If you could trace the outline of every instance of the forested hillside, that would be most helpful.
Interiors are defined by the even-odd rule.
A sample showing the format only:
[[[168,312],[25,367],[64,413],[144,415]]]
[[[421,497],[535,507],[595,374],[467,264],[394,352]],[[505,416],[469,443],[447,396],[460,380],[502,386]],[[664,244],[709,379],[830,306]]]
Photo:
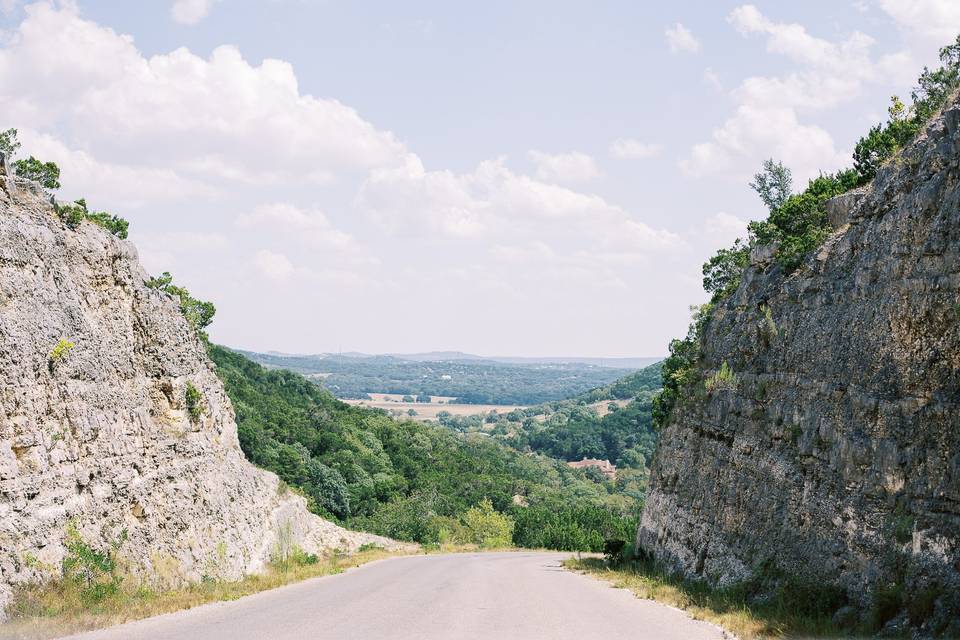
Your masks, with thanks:
[[[487,360],[466,360],[458,359],[423,361],[406,360],[391,356],[296,356],[242,352],[249,358],[265,366],[287,369],[306,375],[325,387],[338,397],[348,399],[369,399],[369,393],[384,393],[417,396],[443,396],[456,399],[450,402],[473,404],[527,405],[568,398],[597,387],[606,385],[630,373],[631,369],[606,367],[579,363],[510,363]]]
[[[661,363],[656,363],[604,386],[584,392],[568,399],[502,413],[491,412],[485,416],[455,416],[441,412],[438,417],[443,426],[461,433],[482,433],[520,452],[532,452],[567,461],[595,458],[608,460],[618,467],[615,491],[642,503],[646,487],[649,464],[658,441],[652,417],[652,399],[661,387]]]
[[[661,388],[661,364],[657,363],[603,386],[579,394],[571,398],[502,413],[492,411],[485,416],[455,416],[440,412],[439,419],[441,424],[456,431],[467,433],[478,432],[485,433],[519,450],[536,452],[569,461],[590,458],[606,459],[620,466],[643,466],[652,454],[657,439],[652,422],[652,398]]]
[[[488,518],[503,517],[515,543],[527,546],[600,550],[605,539],[630,540],[638,511],[638,502],[618,492],[615,487],[542,455],[525,455],[482,434],[462,435],[434,425],[392,419],[381,411],[346,405],[298,374],[286,370],[266,369],[241,354],[213,345],[209,351],[236,411],[240,443],[247,456],[256,464],[277,473],[287,483],[305,493],[315,511],[355,527],[398,538],[429,543],[439,541],[461,528],[467,514],[478,515],[489,501],[493,511]]]

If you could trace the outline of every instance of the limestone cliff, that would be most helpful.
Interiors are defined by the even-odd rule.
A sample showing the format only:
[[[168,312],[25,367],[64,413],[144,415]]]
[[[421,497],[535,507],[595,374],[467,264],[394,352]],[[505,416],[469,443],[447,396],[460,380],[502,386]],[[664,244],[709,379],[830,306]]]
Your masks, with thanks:
[[[309,552],[336,547],[350,550],[368,541],[391,546],[384,538],[347,531],[308,513],[303,500],[280,486],[276,476],[250,466],[239,448],[233,410],[203,346],[170,295],[148,288],[133,245],[88,222],[67,229],[37,185],[7,176],[0,161],[0,615],[15,583],[44,578],[42,564],[60,566],[65,528],[72,520],[85,539],[101,547],[125,529],[129,535],[119,552],[135,572],[150,580],[196,580],[205,575],[230,579],[260,569],[269,558],[280,531]],[[200,391],[200,418],[192,418],[184,405],[188,384]],[[76,346],[53,353],[61,339]]]
[[[960,179],[960,108],[954,103],[881,171],[869,188],[831,200],[827,209],[836,232],[797,271],[787,274],[770,260],[770,251],[757,251],[737,291],[715,308],[704,330],[698,383],[678,405],[662,434],[638,535],[638,547],[685,574],[719,583],[739,582],[762,566],[846,588],[852,603],[868,610],[877,588],[903,594],[902,604],[924,591],[937,599],[929,617],[945,622],[956,616],[960,586]],[[726,362],[736,375],[731,388],[707,392],[703,381]]]

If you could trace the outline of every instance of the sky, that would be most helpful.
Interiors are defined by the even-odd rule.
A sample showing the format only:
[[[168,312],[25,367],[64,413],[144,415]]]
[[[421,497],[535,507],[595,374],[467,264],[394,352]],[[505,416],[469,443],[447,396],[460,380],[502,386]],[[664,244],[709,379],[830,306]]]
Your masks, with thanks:
[[[85,197],[91,207],[127,217],[142,262],[151,275],[170,270],[177,282],[218,307],[210,338],[229,347],[296,353],[458,350],[487,355],[608,357],[665,355],[670,338],[685,334],[692,305],[703,303],[700,264],[744,233],[747,221],[765,217],[763,205],[747,185],[765,158],[778,158],[792,169],[797,187],[819,172],[847,167],[856,140],[885,116],[891,94],[907,95],[917,76],[960,31],[960,3],[953,0],[842,0],[798,2],[489,0],[483,2],[336,0],[178,0],[25,2],[0,0],[0,128],[17,127],[25,152],[61,165],[60,200]]]

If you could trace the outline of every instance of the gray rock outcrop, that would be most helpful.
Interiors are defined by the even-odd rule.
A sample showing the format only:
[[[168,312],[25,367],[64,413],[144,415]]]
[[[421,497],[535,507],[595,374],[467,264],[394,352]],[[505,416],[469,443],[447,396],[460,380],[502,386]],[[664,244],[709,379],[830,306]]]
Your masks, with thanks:
[[[869,611],[881,592],[897,606],[910,610],[913,624],[960,637],[960,292],[960,112],[955,107],[930,124],[918,138],[883,167],[868,189],[833,202],[831,217],[838,230],[796,271],[786,275],[778,265],[748,268],[737,291],[717,306],[704,330],[698,385],[679,403],[662,435],[637,536],[638,548],[689,577],[728,585],[754,576],[761,568],[841,588],[858,611]],[[736,374],[735,388],[706,391],[703,381],[726,362]]]
[[[0,613],[17,583],[44,579],[63,559],[65,528],[72,522],[87,541],[102,548],[126,529],[128,537],[118,552],[131,571],[154,583],[174,584],[207,576],[230,579],[262,569],[277,545],[297,544],[309,553],[335,548],[350,551],[367,542],[395,548],[394,541],[346,530],[308,513],[304,501],[281,486],[276,476],[249,465],[240,450],[232,407],[200,340],[181,315],[173,296],[148,288],[133,245],[86,221],[73,231],[62,224],[49,200],[37,186],[4,174],[0,189]],[[200,417],[192,419],[184,402],[188,384],[200,391]]]

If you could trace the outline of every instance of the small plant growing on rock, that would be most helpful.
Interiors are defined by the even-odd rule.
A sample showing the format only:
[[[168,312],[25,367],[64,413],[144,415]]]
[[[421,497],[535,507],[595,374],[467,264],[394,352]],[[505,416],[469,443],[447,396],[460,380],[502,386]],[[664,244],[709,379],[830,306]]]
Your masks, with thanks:
[[[77,229],[83,220],[88,220],[100,226],[119,238],[124,239],[128,237],[129,224],[127,220],[103,211],[89,211],[85,199],[80,199],[71,204],[57,206],[57,213],[67,226],[72,229]]]
[[[78,588],[81,599],[88,605],[94,605],[118,593],[122,580],[117,568],[116,553],[127,537],[127,530],[123,530],[106,551],[99,551],[91,547],[82,537],[74,524],[70,523],[67,527],[65,545],[67,552],[62,564],[64,580]]]
[[[768,339],[768,340],[775,337],[780,333],[772,315],[772,310],[770,306],[764,303],[761,308],[764,318],[765,333]]]
[[[190,325],[198,334],[205,343],[209,340],[205,329],[212,323],[216,310],[215,306],[210,302],[197,299],[190,295],[188,289],[173,284],[173,276],[168,272],[164,272],[158,277],[152,277],[144,282],[146,286],[178,297],[180,301],[180,311]]]
[[[725,360],[719,370],[707,378],[705,385],[707,392],[712,392],[716,390],[732,390],[736,389],[738,382],[738,378]]]
[[[58,362],[68,355],[72,349],[76,346],[75,343],[63,338],[61,338],[50,353],[49,358],[51,364]]]
[[[203,398],[202,394],[191,382],[187,382],[185,393],[185,405],[191,422],[195,423],[199,421],[203,413],[203,409],[202,402]]]

